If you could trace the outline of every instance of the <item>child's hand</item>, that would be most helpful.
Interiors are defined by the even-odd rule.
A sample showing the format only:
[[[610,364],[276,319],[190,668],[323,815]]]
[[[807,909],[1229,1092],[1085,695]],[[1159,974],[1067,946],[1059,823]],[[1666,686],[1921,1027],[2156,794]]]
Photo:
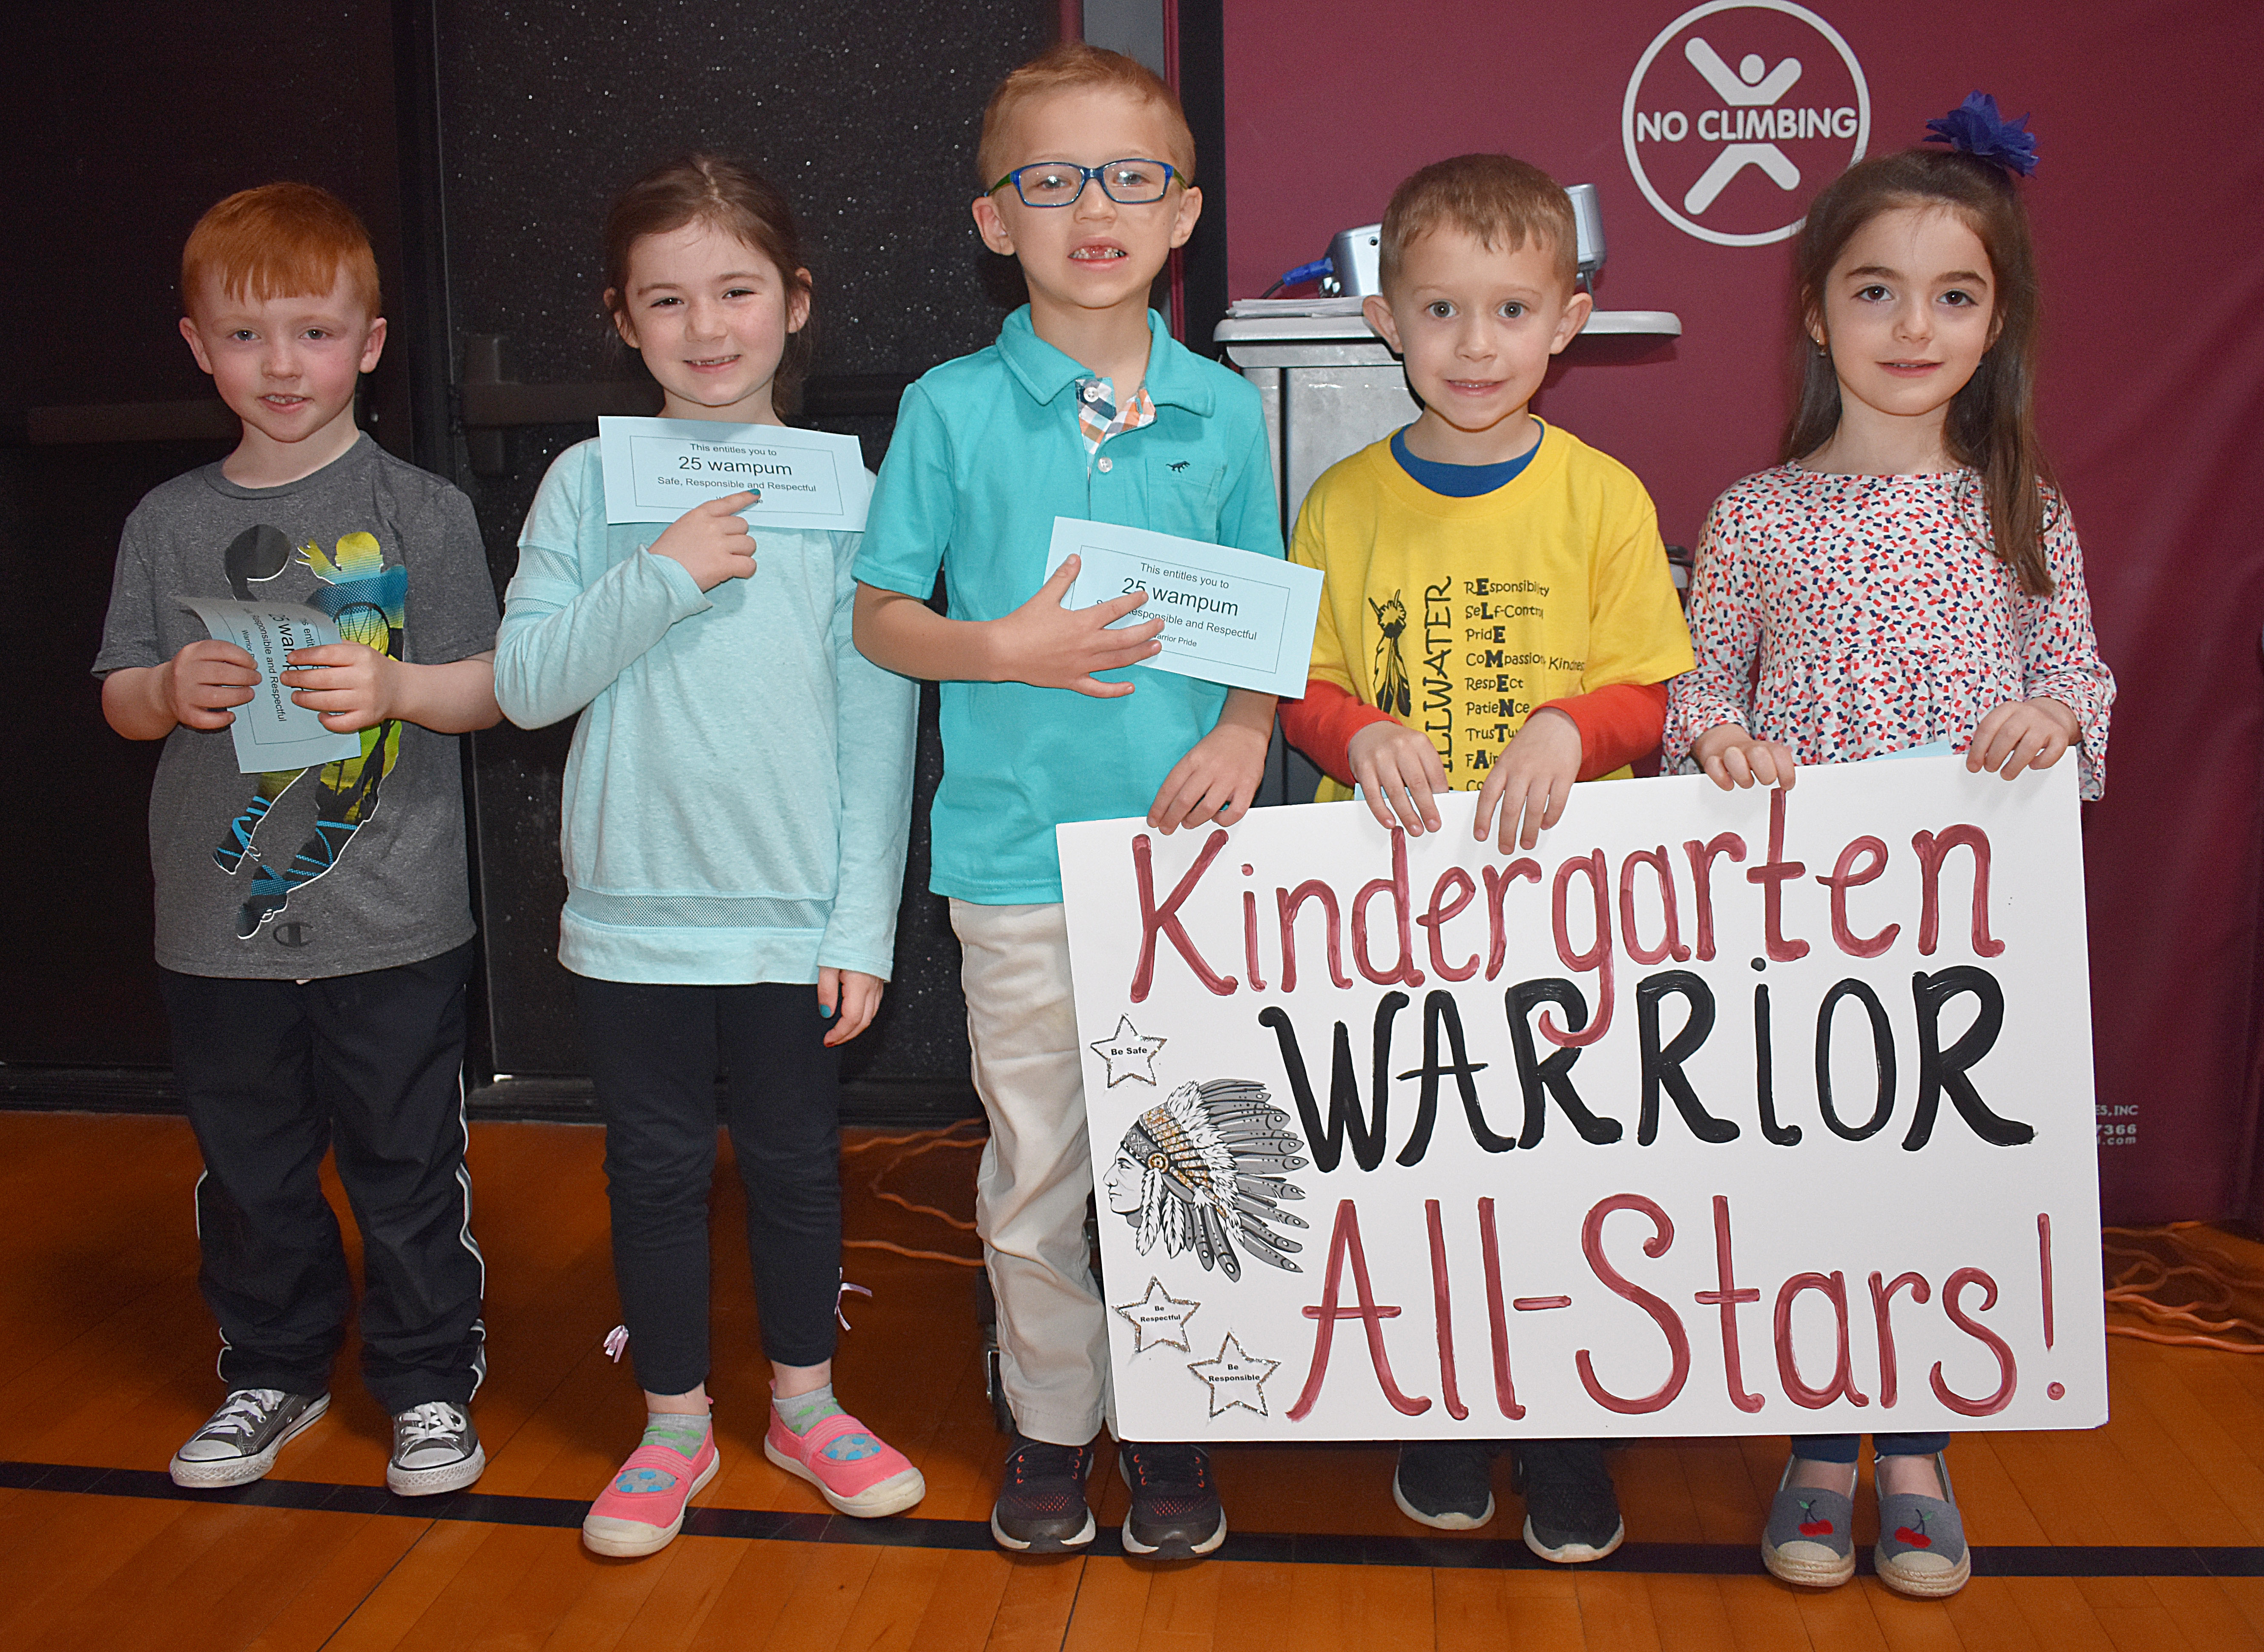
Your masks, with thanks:
[[[210,730],[229,727],[234,720],[231,707],[250,702],[261,676],[252,656],[238,645],[208,638],[185,645],[164,668],[164,702],[175,721],[191,728]]]
[[[1783,743],[1756,739],[1738,725],[1724,722],[1709,728],[1693,743],[1691,752],[1703,771],[1724,791],[1759,784],[1789,790],[1795,785],[1796,764],[1790,748]]]
[[[737,514],[755,501],[755,494],[741,492],[698,504],[671,524],[648,549],[650,554],[669,557],[683,565],[702,591],[711,591],[727,580],[749,578],[756,571],[755,546],[746,520]]]
[[[1147,815],[1148,823],[1168,836],[1182,824],[1191,827],[1214,823],[1230,827],[1248,811],[1263,777],[1270,733],[1223,720],[1181,758],[1166,777]]]
[[[1143,605],[1148,598],[1144,591],[1127,593],[1078,611],[1063,607],[1082,562],[1071,554],[1029,600],[1005,618],[990,623],[992,677],[1047,687],[1066,688],[1094,697],[1113,698],[1133,693],[1133,683],[1099,683],[1092,673],[1140,663],[1160,651],[1161,618],[1118,632],[1106,627]]]
[[[1982,718],[1970,742],[1965,764],[1970,772],[2001,772],[2006,781],[2014,779],[2025,768],[2041,770],[2052,766],[2071,745],[2080,741],[2080,722],[2072,709],[2055,698],[2041,697],[2028,700],[1999,704]]]
[[[397,717],[403,663],[361,643],[342,641],[294,650],[287,657],[288,669],[278,675],[297,705],[316,712],[323,726],[334,732],[355,732]]]
[[[1440,830],[1441,822],[1433,794],[1450,789],[1438,752],[1426,735],[1396,722],[1377,722],[1361,728],[1348,742],[1348,763],[1355,781],[1365,790],[1366,800],[1376,821],[1388,829],[1397,823],[1412,837]]]
[[[1535,846],[1542,830],[1557,823],[1581,767],[1582,741],[1578,724],[1565,713],[1545,707],[1530,714],[1495,764],[1479,793],[1474,837],[1481,842],[1489,836],[1497,801],[1500,807],[1498,847],[1506,855],[1515,845],[1529,850]]]
[[[838,1022],[823,1040],[827,1047],[841,1045],[860,1035],[873,1020],[882,1000],[884,984],[881,978],[860,972],[827,967],[818,971],[817,992],[820,1007]]]

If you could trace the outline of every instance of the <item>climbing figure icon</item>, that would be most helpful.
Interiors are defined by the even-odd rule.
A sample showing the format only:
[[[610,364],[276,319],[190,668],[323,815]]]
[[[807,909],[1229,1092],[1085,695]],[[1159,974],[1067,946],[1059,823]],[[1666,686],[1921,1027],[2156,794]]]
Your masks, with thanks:
[[[1797,57],[1788,56],[1770,70],[1758,54],[1746,54],[1734,71],[1704,39],[1694,36],[1685,43],[1684,54],[1729,109],[1772,108],[1801,77],[1803,67]],[[1683,200],[1684,210],[1694,215],[1703,213],[1746,166],[1757,167],[1782,190],[1789,192],[1798,186],[1802,173],[1775,142],[1731,141],[1689,188]]]

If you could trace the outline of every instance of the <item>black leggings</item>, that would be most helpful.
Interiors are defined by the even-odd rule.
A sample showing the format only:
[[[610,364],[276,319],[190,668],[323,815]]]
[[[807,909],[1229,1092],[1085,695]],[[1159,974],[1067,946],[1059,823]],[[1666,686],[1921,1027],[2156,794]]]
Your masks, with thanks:
[[[616,1278],[635,1373],[644,1390],[671,1396],[700,1387],[709,1373],[708,1207],[716,1148],[716,1076],[726,1076],[725,1115],[747,1197],[748,1234],[766,1356],[780,1365],[814,1366],[832,1358],[840,1259],[840,1201],[837,1057],[822,1041],[831,1023],[820,1015],[814,985],[773,983],[717,987],[626,983],[576,976],[575,986],[588,1061],[606,1133],[606,1158]]]

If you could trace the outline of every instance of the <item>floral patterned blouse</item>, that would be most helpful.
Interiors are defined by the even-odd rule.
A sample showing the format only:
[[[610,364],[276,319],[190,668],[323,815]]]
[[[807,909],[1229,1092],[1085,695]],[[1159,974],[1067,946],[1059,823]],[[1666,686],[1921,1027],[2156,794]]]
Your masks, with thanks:
[[[1970,470],[1889,476],[1823,474],[1789,463],[1739,481],[1715,503],[1699,550],[1687,618],[1698,663],[1671,685],[1665,755],[1684,772],[1696,772],[1688,750],[1704,731],[1725,721],[1790,746],[1803,764],[1852,761],[1945,739],[1964,750],[1980,718],[2000,703],[2049,695],[2072,707],[2080,722],[2079,793],[2087,800],[2101,794],[2114,679],[2098,655],[2077,538],[2064,504],[2049,496],[2043,540],[2056,591],[2047,599],[2022,594],[2011,568],[1991,553],[1980,478]]]

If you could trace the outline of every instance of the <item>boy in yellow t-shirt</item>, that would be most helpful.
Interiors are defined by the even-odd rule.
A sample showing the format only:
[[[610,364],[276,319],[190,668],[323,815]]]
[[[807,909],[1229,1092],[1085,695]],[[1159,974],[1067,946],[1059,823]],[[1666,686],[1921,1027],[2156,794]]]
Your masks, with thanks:
[[[1478,835],[1500,814],[1500,842],[1530,848],[1559,815],[1573,780],[1615,775],[1658,744],[1666,681],[1693,662],[1648,493],[1626,467],[1527,411],[1550,360],[1586,323],[1592,300],[1576,288],[1576,244],[1569,198],[1543,171],[1507,156],[1469,155],[1425,167],[1397,189],[1383,223],[1380,294],[1366,300],[1367,318],[1399,355],[1424,411],[1415,423],[1331,467],[1306,496],[1290,548],[1292,559],[1328,573],[1306,699],[1281,706],[1284,733],[1327,773],[1317,801],[1341,801],[1361,783],[1380,821],[1419,833],[1439,827],[1433,792],[1479,787]]]
[[[1468,155],[1427,166],[1398,186],[1382,224],[1380,294],[1366,300],[1366,316],[1401,358],[1423,413],[1414,424],[1331,467],[1306,496],[1289,554],[1327,575],[1306,697],[1280,708],[1285,734],[1325,771],[1318,801],[1343,800],[1359,782],[1379,822],[1417,834],[1440,829],[1435,791],[1479,788],[1476,834],[1529,849],[1559,817],[1575,780],[1620,775],[1660,742],[1667,681],[1694,660],[1647,492],[1626,467],[1528,412],[1549,363],[1586,322],[1592,301],[1576,287],[1576,237],[1570,199],[1543,171],[1509,156]],[[1625,1532],[1596,1442],[1520,1440],[1514,1453],[1527,1503],[1524,1541],[1542,1558],[1569,1563],[1608,1554]],[[1401,1509],[1419,1522],[1450,1530],[1484,1525],[1495,1512],[1485,1443],[1449,1439],[1403,1446],[1393,1491]]]

